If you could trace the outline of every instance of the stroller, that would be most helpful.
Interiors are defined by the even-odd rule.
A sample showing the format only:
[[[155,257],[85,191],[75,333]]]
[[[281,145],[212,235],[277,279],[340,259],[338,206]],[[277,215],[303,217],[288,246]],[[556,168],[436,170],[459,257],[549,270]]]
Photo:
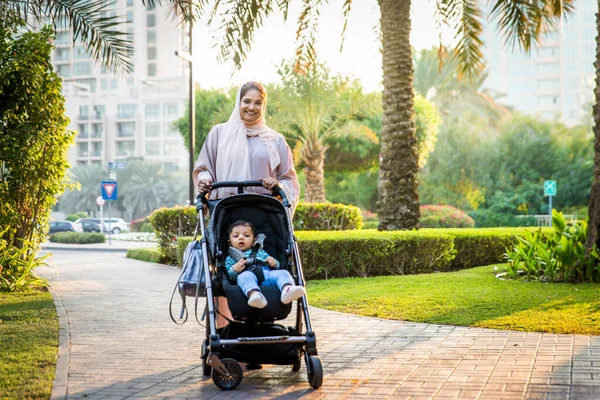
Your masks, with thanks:
[[[202,371],[205,376],[211,375],[215,384],[224,391],[236,388],[242,382],[243,372],[240,363],[290,365],[293,372],[300,371],[302,356],[306,363],[309,385],[315,389],[322,385],[323,373],[321,361],[317,354],[315,333],[312,329],[306,295],[296,301],[295,326],[287,327],[274,322],[284,319],[291,313],[292,304],[283,305],[280,300],[280,290],[275,286],[261,286],[261,291],[269,303],[264,309],[251,308],[247,303],[248,299],[239,287],[229,279],[225,266],[228,249],[228,228],[234,221],[242,219],[251,222],[259,233],[265,234],[264,249],[279,261],[281,268],[289,271],[298,285],[304,286],[303,272],[289,212],[290,203],[282,189],[277,187],[270,196],[258,194],[244,193],[244,188],[262,186],[262,181],[245,181],[241,182],[215,182],[211,188],[237,187],[237,195],[218,200],[207,200],[204,194],[199,195],[197,205],[199,223],[202,236],[201,241],[205,281],[206,305],[205,338],[202,345]],[[217,296],[226,296],[231,319],[226,327],[218,328],[216,322],[218,316],[224,314],[217,306]],[[209,229],[205,229],[203,214],[204,205],[208,208],[210,216]],[[272,196],[281,196],[281,202]]]

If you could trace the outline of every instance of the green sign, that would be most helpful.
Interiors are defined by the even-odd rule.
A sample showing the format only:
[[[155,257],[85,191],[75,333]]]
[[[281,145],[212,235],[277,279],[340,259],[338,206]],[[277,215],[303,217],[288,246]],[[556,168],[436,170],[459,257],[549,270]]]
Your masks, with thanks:
[[[545,180],[544,183],[544,196],[556,196],[557,192],[557,185],[556,180]]]

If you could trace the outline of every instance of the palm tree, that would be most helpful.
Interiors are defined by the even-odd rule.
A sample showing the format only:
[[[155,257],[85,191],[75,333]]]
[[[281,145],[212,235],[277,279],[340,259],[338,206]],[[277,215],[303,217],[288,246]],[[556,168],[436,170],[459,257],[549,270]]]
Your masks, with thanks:
[[[126,39],[126,29],[119,26],[126,21],[122,15],[111,16],[108,11],[114,6],[114,1],[55,0],[1,0],[0,5],[0,27],[7,28],[13,28],[26,23],[33,27],[43,21],[45,16],[56,26],[69,26],[73,32],[73,42],[80,41],[87,45],[87,50],[96,61],[100,61],[109,68],[129,72],[133,71],[133,64],[129,52],[132,43]],[[200,8],[188,0],[140,0],[149,8],[164,5],[168,7],[168,13],[179,20],[187,22],[195,20],[199,15]]]
[[[409,37],[411,25],[410,16],[411,0],[378,0],[381,16],[382,57],[383,71],[383,103],[384,115],[381,135],[382,153],[380,158],[379,203],[380,230],[411,229],[417,226],[419,216],[419,200],[416,188],[418,164],[415,149],[415,124],[413,108],[413,69]],[[222,30],[221,58],[231,58],[239,66],[244,60],[251,45],[254,32],[278,8],[287,19],[287,11],[292,0],[265,0],[259,7],[256,3],[243,0],[233,0],[224,5],[219,0],[205,1],[204,5],[213,7],[211,15],[224,15],[224,20],[219,22]],[[500,33],[504,35],[508,43],[518,44],[527,51],[548,25],[566,12],[572,11],[574,0],[552,0],[529,2],[518,0],[493,0],[491,6],[489,16],[498,20]],[[481,8],[479,0],[436,0],[439,21],[457,28],[456,49],[453,55],[457,61],[459,77],[472,78],[483,72]],[[315,43],[318,21],[320,1],[303,0],[297,34],[297,70],[304,71],[316,58]],[[351,10],[352,0],[344,0],[343,13],[346,18]],[[220,7],[227,7],[226,12],[219,13]]]
[[[284,134],[289,139],[296,142],[295,153],[300,155],[301,161],[305,164],[304,170],[306,178],[305,191],[305,202],[326,202],[324,179],[324,161],[332,138],[354,139],[361,138],[377,143],[377,134],[359,121],[377,112],[377,107],[366,99],[357,83],[341,77],[330,77],[329,70],[322,64],[314,63],[304,75],[294,70],[292,63],[284,63],[278,71],[282,79],[282,86],[278,88],[270,95],[269,108],[274,111],[269,123]]]
[[[79,166],[71,169],[70,172],[72,181],[79,183],[77,188],[66,192],[62,195],[59,201],[59,206],[60,210],[72,213],[84,211],[90,214],[97,209],[96,199],[100,194],[100,190],[101,182],[105,179],[107,174],[100,166],[93,165],[87,166]]]

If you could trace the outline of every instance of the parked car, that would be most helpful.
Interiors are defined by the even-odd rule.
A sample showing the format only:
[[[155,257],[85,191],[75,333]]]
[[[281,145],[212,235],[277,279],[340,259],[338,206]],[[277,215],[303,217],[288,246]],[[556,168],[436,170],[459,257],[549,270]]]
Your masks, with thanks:
[[[82,232],[83,230],[83,224],[86,223],[92,223],[98,226],[99,230],[99,232],[103,232],[106,230],[103,223],[101,222],[100,218],[78,218],[74,223],[82,228]]]
[[[76,226],[73,222],[64,220],[66,221],[54,221],[50,222],[49,227],[49,232],[50,234],[60,232],[80,232],[82,231],[80,227]]]
[[[97,223],[90,221],[84,221],[79,225],[81,225],[83,232],[101,232],[101,226]]]
[[[129,231],[129,227],[127,223],[121,218],[115,218],[111,217],[109,221],[109,218],[103,218],[101,223],[100,218],[81,218],[75,221],[75,224],[81,224],[84,222],[92,222],[96,224],[101,228],[102,232],[108,232],[109,228],[109,223],[110,221],[110,229],[113,234],[117,234],[121,232]]]

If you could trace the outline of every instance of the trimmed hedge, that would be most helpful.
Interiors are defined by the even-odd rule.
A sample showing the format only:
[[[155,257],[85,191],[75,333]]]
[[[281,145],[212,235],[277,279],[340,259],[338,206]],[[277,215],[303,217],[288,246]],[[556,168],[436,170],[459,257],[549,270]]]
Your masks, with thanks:
[[[193,235],[197,221],[197,212],[195,206],[177,206],[170,208],[164,207],[153,211],[148,218],[154,229],[158,243],[158,250],[162,253],[164,262],[169,263],[175,263],[177,260],[177,237]]]
[[[361,229],[363,224],[361,210],[357,207],[349,205],[328,203],[308,203],[300,202],[297,206],[293,221],[294,230],[329,231]]]
[[[162,263],[163,259],[162,255],[157,248],[139,248],[137,249],[128,249],[126,255],[127,258],[129,258],[147,262],[158,263]]]
[[[500,257],[506,252],[506,247],[513,244],[516,236],[522,234],[528,228],[489,228],[487,229],[422,229],[418,231],[387,231],[381,232],[374,230],[321,232],[317,231],[301,231],[296,233],[306,279],[323,279],[354,276],[361,277],[385,275],[412,274],[449,271],[503,262]],[[179,237],[178,242],[178,258],[180,262],[185,248],[193,237]]]
[[[100,233],[93,233],[67,232],[58,232],[49,235],[49,242],[64,243],[83,244],[100,243],[105,243],[105,238],[104,234]]]

